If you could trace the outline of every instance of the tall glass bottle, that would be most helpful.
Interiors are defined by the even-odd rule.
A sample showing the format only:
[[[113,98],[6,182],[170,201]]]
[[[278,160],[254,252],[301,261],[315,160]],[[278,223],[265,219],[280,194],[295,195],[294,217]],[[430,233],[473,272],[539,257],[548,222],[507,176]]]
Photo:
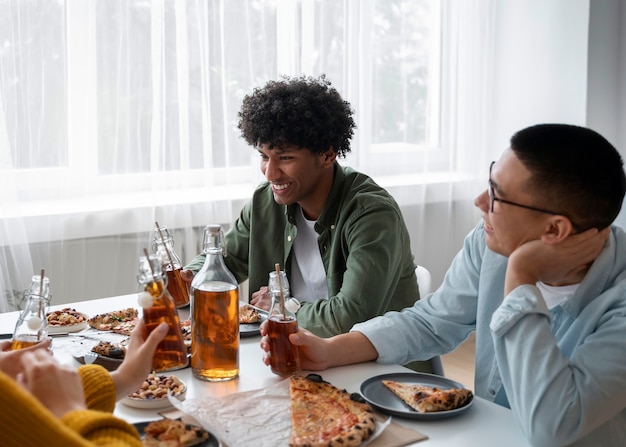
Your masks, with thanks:
[[[174,247],[174,239],[171,233],[167,227],[160,227],[157,222],[152,243],[152,249],[162,260],[162,267],[167,277],[167,288],[174,300],[175,305],[179,308],[187,306],[190,300],[188,283],[181,278],[182,262]]]
[[[299,347],[292,344],[289,340],[289,335],[298,331],[298,324],[295,313],[286,304],[290,296],[290,288],[286,275],[284,271],[280,271],[280,278],[276,271],[270,272],[268,284],[269,293],[272,299],[272,302],[268,318],[267,328],[270,347],[270,365],[272,373],[283,376],[291,375],[300,370],[300,362]]]
[[[51,297],[49,291],[49,278],[42,275],[36,275],[32,277],[29,289],[24,292],[27,302],[19,317],[14,330],[12,341],[10,349],[14,350],[26,348],[34,345],[46,339],[48,335],[48,328],[46,315],[48,311]]]
[[[158,372],[180,369],[188,366],[187,350],[181,330],[179,317],[173,299],[167,289],[165,276],[162,271],[161,260],[157,255],[139,257],[139,270],[138,281],[144,291],[140,292],[138,301],[143,310],[143,317],[148,333],[152,332],[160,323],[164,322],[168,324],[169,330],[166,336],[158,345],[153,358],[152,369]]]
[[[191,285],[191,298],[190,313],[192,336],[191,351],[191,364],[193,375],[197,378],[208,381],[222,381],[236,378],[239,374],[239,308],[238,283],[224,263],[224,248],[223,235],[219,225],[207,225],[204,234],[204,253],[206,257],[203,267],[196,275]]]

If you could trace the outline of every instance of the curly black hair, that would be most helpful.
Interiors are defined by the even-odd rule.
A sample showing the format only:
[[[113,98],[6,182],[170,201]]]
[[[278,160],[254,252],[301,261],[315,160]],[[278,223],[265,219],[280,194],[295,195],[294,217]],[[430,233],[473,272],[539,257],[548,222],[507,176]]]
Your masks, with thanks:
[[[325,75],[316,78],[304,76],[293,78],[284,75],[280,81],[269,81],[264,87],[254,89],[253,93],[244,97],[239,116],[238,126],[244,139],[255,148],[268,143],[270,148],[293,145],[299,148],[305,148],[315,153],[323,153],[332,148],[336,152],[338,157],[343,157],[350,152],[350,140],[356,127],[352,117],[353,111],[349,103],[344,101]]]

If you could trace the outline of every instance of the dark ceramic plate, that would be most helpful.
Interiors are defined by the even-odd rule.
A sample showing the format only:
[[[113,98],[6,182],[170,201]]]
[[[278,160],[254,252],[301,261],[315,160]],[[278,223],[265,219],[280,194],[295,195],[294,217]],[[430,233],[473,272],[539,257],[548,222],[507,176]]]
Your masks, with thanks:
[[[222,447],[222,445],[218,438],[209,431],[209,438],[201,444],[195,445],[198,447]],[[144,434],[144,430],[147,425],[153,421],[144,421],[146,422],[141,422],[133,424],[139,433],[143,439]]]
[[[403,383],[416,384],[426,386],[437,387],[442,389],[463,388],[468,388],[460,383],[440,376],[422,373],[409,373],[390,373],[377,376],[368,379],[361,384],[360,392],[367,402],[382,412],[404,418],[420,420],[435,420],[453,417],[461,414],[468,410],[472,405],[474,400],[473,395],[469,402],[462,407],[453,410],[427,413],[420,413],[411,408],[403,402],[393,393],[382,384],[382,380],[392,380]]]

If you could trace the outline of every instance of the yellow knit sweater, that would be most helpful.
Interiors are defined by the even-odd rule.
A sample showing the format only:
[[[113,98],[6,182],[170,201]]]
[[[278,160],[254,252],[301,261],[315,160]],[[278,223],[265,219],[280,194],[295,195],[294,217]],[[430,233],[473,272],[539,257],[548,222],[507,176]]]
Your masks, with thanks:
[[[70,412],[60,419],[56,417],[36,399],[22,388],[11,378],[0,371],[0,447],[35,447],[46,446],[50,447],[95,446],[142,446],[138,433],[132,425],[112,415],[115,405],[116,393],[113,381],[107,370],[98,365],[85,365],[78,368],[82,380],[88,409]]]

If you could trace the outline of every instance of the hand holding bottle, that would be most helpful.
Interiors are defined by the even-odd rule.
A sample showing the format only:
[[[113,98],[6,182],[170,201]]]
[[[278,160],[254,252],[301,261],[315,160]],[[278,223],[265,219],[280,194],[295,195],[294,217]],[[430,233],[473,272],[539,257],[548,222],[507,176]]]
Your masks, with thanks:
[[[290,375],[296,372],[300,369],[300,358],[298,346],[292,344],[289,339],[290,334],[298,332],[298,325],[296,314],[286,306],[286,302],[289,298],[290,293],[289,284],[285,272],[280,270],[277,263],[277,271],[270,274],[268,286],[272,300],[272,304],[269,313],[266,329],[269,345],[269,359],[272,372],[281,376]]]

